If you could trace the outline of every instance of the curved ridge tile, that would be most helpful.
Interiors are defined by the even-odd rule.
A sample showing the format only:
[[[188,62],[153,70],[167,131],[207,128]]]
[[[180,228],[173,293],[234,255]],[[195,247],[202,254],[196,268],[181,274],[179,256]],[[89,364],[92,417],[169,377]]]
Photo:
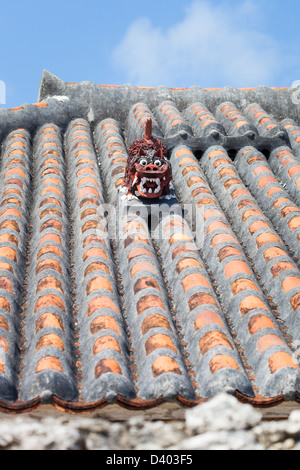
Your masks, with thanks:
[[[98,150],[101,163],[101,170],[108,194],[109,200],[116,200],[118,191],[122,186],[124,178],[128,155],[127,151],[121,130],[117,121],[111,119],[107,119],[102,121],[96,126],[94,131],[95,141]]]
[[[256,129],[249,121],[236,107],[233,103],[229,102],[224,102],[218,106],[215,113],[218,120],[224,127],[228,136],[235,136],[246,135],[250,137],[254,138],[257,133]]]
[[[30,243],[30,263],[28,272],[27,301],[26,315],[24,321],[25,349],[23,361],[23,376],[21,382],[21,399],[30,400],[49,392],[67,400],[76,400],[78,395],[75,370],[73,339],[72,304],[70,290],[69,271],[70,267],[69,254],[69,221],[67,212],[65,166],[60,131],[54,124],[45,124],[38,132],[35,138],[34,147],[35,154],[34,163],[35,176],[34,181],[34,201],[32,211],[32,237]]]
[[[284,128],[269,114],[257,103],[251,103],[244,108],[244,112],[251,122],[256,128],[261,136],[268,137],[286,137],[286,132]]]
[[[300,128],[293,119],[285,119],[281,121],[281,124],[287,133],[287,134],[289,138],[289,142],[294,153],[299,157],[300,155]]]
[[[246,362],[253,370],[253,381],[256,392],[264,396],[275,396],[280,394],[293,395],[300,385],[300,378],[299,367],[287,343],[249,262],[231,227],[214,195],[198,162],[189,149],[181,146],[174,149],[171,156],[175,188],[180,191],[182,204],[188,204],[192,200],[199,209],[194,216],[196,231],[201,228],[205,236],[196,237],[196,241],[210,270],[213,274],[220,296],[232,329],[243,348]],[[203,188],[205,193],[193,194],[194,184],[190,184],[191,172],[184,174],[184,170],[192,165],[197,183],[197,188]],[[234,191],[235,187],[240,182],[236,176],[230,175],[226,180],[226,187]],[[209,151],[211,157],[226,158],[226,151],[217,148],[213,153]],[[277,345],[268,342],[267,334],[266,325],[278,341]],[[282,362],[276,362],[276,367],[272,367],[273,355],[282,351]],[[257,328],[250,328],[256,319],[264,321],[256,323]],[[261,341],[268,347],[263,348],[259,347]],[[191,218],[188,218],[189,224],[192,225]]]
[[[19,350],[18,346],[20,330],[20,317],[23,292],[23,283],[25,272],[25,267],[28,233],[28,214],[30,195],[31,171],[31,146],[29,133],[23,129],[17,129],[9,134],[4,143],[2,157],[0,177],[1,184],[0,189],[0,398],[9,401],[13,401],[17,398],[18,380]]]
[[[300,207],[300,195],[299,191],[300,185],[300,162],[291,149],[287,146],[282,146],[273,150],[270,155],[268,162],[274,173],[280,180],[284,187],[290,194],[298,206]]]
[[[196,137],[215,136],[222,135],[226,135],[226,132],[223,126],[217,121],[215,117],[208,109],[203,103],[195,102],[188,106],[184,111],[184,115],[188,121],[192,128]]]
[[[73,223],[74,251],[74,266],[76,282],[75,290],[78,314],[79,338],[83,376],[82,381],[82,394],[87,401],[94,401],[105,398],[110,402],[116,400],[118,395],[129,397],[133,397],[135,392],[129,364],[129,348],[127,339],[126,328],[122,315],[117,285],[115,268],[105,214],[104,193],[98,167],[96,155],[92,143],[90,127],[88,123],[80,118],[71,122],[66,134],[67,161]],[[84,153],[75,156],[82,147]]]
[[[146,121],[150,118],[152,119],[152,130],[153,136],[159,138],[163,137],[162,132],[153,114],[146,103],[138,102],[132,106],[128,114],[126,125],[126,132],[127,146],[129,147],[134,140],[144,137],[144,130]]]
[[[155,114],[165,137],[171,137],[177,134],[185,135],[189,135],[193,136],[192,128],[188,124],[180,112],[172,101],[163,101],[155,110],[154,114]]]

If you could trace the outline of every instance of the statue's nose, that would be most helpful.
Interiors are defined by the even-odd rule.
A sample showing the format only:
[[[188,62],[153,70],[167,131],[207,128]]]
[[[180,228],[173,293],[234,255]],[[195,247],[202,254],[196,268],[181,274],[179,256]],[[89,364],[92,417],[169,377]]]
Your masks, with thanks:
[[[155,165],[150,164],[146,166],[145,169],[147,171],[153,171],[151,172],[155,171],[158,171],[158,167]]]

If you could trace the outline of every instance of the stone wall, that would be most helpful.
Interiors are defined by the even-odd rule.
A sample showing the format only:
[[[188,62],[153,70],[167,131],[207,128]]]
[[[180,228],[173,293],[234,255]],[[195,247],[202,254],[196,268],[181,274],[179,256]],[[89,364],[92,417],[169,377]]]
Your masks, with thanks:
[[[123,422],[112,422],[108,420],[87,415],[78,417],[62,414],[55,417],[39,415],[33,417],[29,415],[8,416],[2,415],[0,422],[0,450],[134,450],[248,450],[278,450],[287,449],[300,450],[300,410],[293,410],[287,419],[270,421],[263,420],[262,414],[250,405],[240,403],[232,395],[220,394],[208,402],[186,411],[184,421],[146,421],[143,416],[135,417]]]

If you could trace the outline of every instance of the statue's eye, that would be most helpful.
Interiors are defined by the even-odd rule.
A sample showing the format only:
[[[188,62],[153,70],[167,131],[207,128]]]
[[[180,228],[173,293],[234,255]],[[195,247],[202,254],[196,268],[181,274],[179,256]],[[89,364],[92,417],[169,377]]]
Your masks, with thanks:
[[[162,164],[161,160],[157,159],[154,161],[154,165],[158,167],[160,167]]]
[[[147,161],[146,159],[141,159],[139,162],[140,165],[142,166],[146,166],[148,162]]]

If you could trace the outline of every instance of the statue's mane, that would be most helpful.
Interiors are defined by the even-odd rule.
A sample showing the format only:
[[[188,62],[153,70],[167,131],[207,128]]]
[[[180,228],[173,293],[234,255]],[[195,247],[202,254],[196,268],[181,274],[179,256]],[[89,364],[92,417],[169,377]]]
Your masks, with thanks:
[[[146,122],[145,127],[145,134],[143,138],[138,139],[132,143],[129,149],[129,164],[131,163],[132,159],[139,155],[143,154],[145,152],[150,150],[154,150],[157,152],[161,149],[161,158],[167,157],[167,149],[164,143],[160,140],[152,136],[152,121],[150,117]]]

